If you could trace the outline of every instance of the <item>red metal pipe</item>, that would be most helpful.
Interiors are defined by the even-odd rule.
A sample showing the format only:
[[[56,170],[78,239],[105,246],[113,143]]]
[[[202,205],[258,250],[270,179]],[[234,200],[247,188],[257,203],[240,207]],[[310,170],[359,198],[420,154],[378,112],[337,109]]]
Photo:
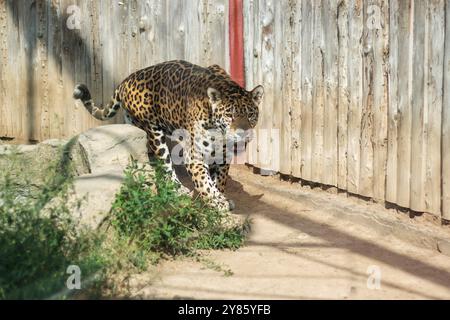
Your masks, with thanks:
[[[244,50],[243,9],[243,0],[229,0],[229,36],[230,58],[230,66],[231,76],[233,80],[243,87],[245,87],[244,55]]]

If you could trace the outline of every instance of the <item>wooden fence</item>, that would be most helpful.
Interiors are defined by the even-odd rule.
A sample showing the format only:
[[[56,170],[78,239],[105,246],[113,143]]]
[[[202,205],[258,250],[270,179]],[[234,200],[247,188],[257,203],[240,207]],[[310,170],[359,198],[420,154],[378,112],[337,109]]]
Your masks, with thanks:
[[[244,0],[245,74],[248,88],[263,83],[266,93],[259,126],[260,132],[250,147],[249,162],[258,167],[345,190],[350,193],[396,204],[416,211],[432,213],[450,219],[450,0]],[[116,85],[131,71],[165,60],[184,59],[206,66],[216,63],[230,70],[228,31],[228,0],[100,0],[0,0],[0,137],[26,141],[39,141],[54,137],[68,137],[100,124],[75,104],[71,96],[74,83],[85,82],[93,89],[94,99],[107,101]]]
[[[228,47],[228,0],[120,0],[0,0],[0,137],[14,139],[21,142],[36,141],[52,138],[68,137],[100,124],[73,102],[72,95],[74,84],[80,82],[87,83],[92,89],[94,98],[101,102],[109,100],[115,86],[131,72],[159,62],[175,59],[184,59],[206,66],[217,63],[229,70]],[[113,121],[122,122],[122,118],[118,117]]]
[[[450,219],[450,0],[380,0],[298,1],[292,0],[268,1],[244,0],[246,81],[249,87],[261,83],[265,85],[266,93],[259,126],[261,132],[250,148],[249,162],[257,167],[272,170],[313,182],[336,187],[351,193],[391,203],[420,212],[427,212]]]

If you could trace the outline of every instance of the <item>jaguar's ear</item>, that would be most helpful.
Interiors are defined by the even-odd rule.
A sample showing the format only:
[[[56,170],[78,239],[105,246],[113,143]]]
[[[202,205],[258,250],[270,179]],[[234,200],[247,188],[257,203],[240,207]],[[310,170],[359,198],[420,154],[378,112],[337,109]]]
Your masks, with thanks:
[[[215,105],[219,103],[220,103],[221,99],[221,95],[219,91],[213,88],[208,88],[207,91],[208,96],[210,100],[211,104]]]
[[[252,90],[252,97],[254,102],[258,107],[262,101],[264,94],[264,90],[263,86],[260,85],[258,86]]]

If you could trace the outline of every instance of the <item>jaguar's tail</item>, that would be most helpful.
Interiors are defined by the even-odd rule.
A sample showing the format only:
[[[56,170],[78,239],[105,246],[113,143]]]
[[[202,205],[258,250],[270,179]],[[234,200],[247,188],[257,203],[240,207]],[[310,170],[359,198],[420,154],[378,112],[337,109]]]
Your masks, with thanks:
[[[119,95],[119,91],[117,88],[110,102],[105,106],[97,107],[92,99],[91,94],[87,86],[83,84],[80,84],[75,87],[73,95],[74,99],[78,99],[82,101],[84,106],[88,112],[98,120],[107,120],[113,118],[117,113],[121,106],[121,103]]]

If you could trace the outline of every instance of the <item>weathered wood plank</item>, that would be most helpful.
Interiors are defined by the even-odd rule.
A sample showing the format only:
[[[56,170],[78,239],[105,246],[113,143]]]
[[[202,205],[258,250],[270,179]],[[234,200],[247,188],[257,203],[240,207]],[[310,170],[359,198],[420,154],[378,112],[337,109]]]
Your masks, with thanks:
[[[40,98],[38,94],[38,86],[40,79],[37,78],[37,69],[41,65],[37,57],[38,53],[37,47],[38,27],[37,2],[18,2],[19,16],[23,18],[18,20],[19,46],[18,51],[12,51],[11,54],[17,54],[18,66],[17,74],[25,75],[26,81],[21,81],[19,76],[18,85],[15,89],[17,90],[17,100],[11,103],[17,102],[21,112],[18,114],[21,116],[20,129],[20,134],[28,141],[34,141],[38,138],[35,134],[38,129],[36,126],[36,119],[38,119],[40,108],[39,104]],[[17,107],[13,105],[13,110]]]
[[[243,4],[243,10],[247,13],[244,19],[244,42],[250,44],[245,46],[245,67],[246,83],[247,87],[255,87],[260,80],[260,68],[261,64],[260,60],[261,54],[261,46],[259,42],[259,38],[260,26],[259,9],[258,2],[249,0],[245,0]],[[248,146],[248,163],[259,167],[259,150],[258,148],[260,136],[259,137],[260,122],[259,122],[255,129],[254,139],[253,139]],[[260,118],[266,111],[264,102],[260,108]]]
[[[6,41],[3,43],[7,46],[4,51],[4,56],[6,52],[6,61],[4,65],[5,79],[9,78],[5,88],[7,93],[4,104],[5,108],[5,121],[7,128],[4,136],[17,139],[22,142],[28,139],[21,132],[22,113],[25,111],[22,106],[18,105],[18,92],[17,88],[20,85],[18,77],[10,76],[25,70],[25,66],[19,66],[19,54],[13,54],[13,52],[19,52],[20,48],[19,37],[19,8],[18,3],[12,0],[8,0],[6,3],[6,33],[4,37]],[[23,81],[25,81],[25,74],[23,74]],[[14,108],[17,112],[13,112]]]
[[[301,162],[302,140],[301,132],[302,122],[301,114],[302,102],[302,57],[301,53],[304,45],[302,35],[302,1],[289,1],[289,9],[291,13],[289,21],[291,25],[291,43],[290,47],[291,53],[291,112],[291,172],[294,177],[301,177]]]
[[[185,33],[186,31],[185,42],[184,46],[185,50],[184,55],[186,60],[197,64],[201,63],[201,53],[202,49],[198,41],[193,41],[193,39],[200,39],[200,20],[198,19],[201,0],[192,0],[185,8],[184,17]]]
[[[393,203],[397,203],[397,182],[398,170],[402,168],[398,166],[398,120],[399,114],[398,110],[399,100],[399,20],[399,5],[402,0],[393,0],[390,2],[389,13],[389,71],[388,75],[389,79],[389,95],[388,118],[388,145],[386,175],[386,201]],[[403,81],[407,81],[407,79],[400,79]]]
[[[286,18],[286,13],[291,12],[288,1],[280,1],[275,2],[274,25],[274,32],[275,36],[274,41],[274,92],[280,97],[274,101],[274,108],[271,128],[279,131],[279,151],[278,155],[273,149],[273,161],[279,161],[279,170],[282,174],[291,175],[291,144],[291,129],[291,115],[292,103],[291,99],[292,81],[292,72],[291,49],[292,44],[291,31],[291,17]],[[277,142],[272,136],[272,145]]]
[[[313,108],[313,67],[316,62],[313,57],[313,46],[314,40],[313,33],[315,21],[313,14],[312,2],[308,1],[302,1],[302,21],[301,30],[303,46],[301,50],[302,62],[302,68],[301,83],[302,87],[301,122],[301,137],[302,141],[301,156],[301,178],[311,181],[312,177],[312,132],[313,116],[312,112]]]
[[[442,217],[449,221],[450,219],[450,0],[446,0],[446,15],[445,46],[444,71],[444,89],[442,121],[443,128],[442,129],[442,151],[441,149],[442,161]]]
[[[426,44],[428,53],[427,58],[424,62],[427,73],[425,91],[425,103],[426,113],[424,117],[424,128],[426,133],[424,138],[424,142],[426,149],[424,156],[425,162],[424,183],[424,199],[423,210],[438,216],[441,215],[441,154],[442,122],[444,78],[445,30],[445,1],[433,1],[428,2],[427,20],[429,37]]]
[[[167,13],[168,14],[167,21],[170,21],[172,24],[167,30],[168,33],[166,38],[167,40],[168,60],[172,60],[183,59],[185,55],[185,37],[186,29],[185,22],[183,18],[185,10],[185,1],[181,0],[175,0],[169,2]]]
[[[379,201],[385,201],[386,181],[387,146],[388,134],[388,95],[389,51],[389,8],[387,0],[376,0],[369,3],[374,7],[368,8],[370,12],[376,16],[375,24],[371,26],[373,55],[373,122],[373,135],[372,139],[373,143],[373,182],[372,197]]]
[[[202,0],[199,6],[200,28],[201,43],[200,46],[202,49],[201,60],[200,64],[204,66],[208,66],[213,64],[217,64],[226,67],[225,59],[223,57],[223,53],[227,51],[228,46],[220,35],[224,35],[225,30],[228,30],[226,26],[226,22],[228,18],[228,9],[225,0]]]
[[[321,183],[331,186],[337,186],[338,168],[338,84],[339,80],[338,73],[338,56],[339,50],[338,27],[338,1],[324,1],[322,9],[322,18],[324,46],[323,54],[324,90],[324,121],[323,144],[323,174]]]
[[[312,163],[311,172],[311,181],[319,183],[323,181],[324,171],[324,156],[323,152],[324,128],[324,120],[325,88],[324,77],[325,69],[324,60],[324,32],[322,22],[323,10],[322,10],[324,2],[321,0],[312,2],[313,6],[314,28],[312,33],[313,35],[313,57],[314,61],[312,74],[314,78],[312,82],[313,86],[312,133],[312,154],[311,159]]]
[[[145,67],[141,63],[141,44],[139,36],[139,27],[140,13],[138,10],[138,6],[139,0],[129,0],[128,17],[128,25],[129,45],[128,60],[129,64],[128,71],[130,74]]]
[[[272,161],[273,160],[271,136],[272,134],[272,118],[275,99],[277,98],[274,88],[274,58],[274,47],[275,43],[274,32],[274,7],[273,3],[265,2],[260,2],[259,5],[260,14],[259,18],[260,32],[256,33],[260,39],[260,44],[261,49],[259,62],[261,65],[259,81],[265,85],[264,111],[260,116],[260,120],[258,142],[258,165],[264,170],[276,170],[279,168],[274,168]]]
[[[350,193],[359,194],[360,168],[361,159],[360,148],[361,122],[361,107],[363,104],[363,71],[362,46],[361,41],[363,34],[363,26],[364,26],[362,2],[357,0],[351,0],[349,3],[349,58],[350,63],[349,74],[350,99],[348,119],[348,140],[347,144],[348,148],[347,155],[347,189]]]
[[[338,7],[338,22],[337,20],[339,37],[338,41],[339,45],[338,68],[338,81],[339,85],[338,92],[338,170],[337,185],[339,189],[346,190],[347,188],[347,166],[348,136],[348,117],[350,93],[349,82],[349,56],[349,0],[343,0]]]
[[[65,98],[63,95],[62,70],[62,32],[60,23],[62,16],[60,0],[52,0],[47,7],[47,11],[49,24],[48,33],[48,89],[48,121],[49,129],[47,138],[54,137],[64,137],[65,102]],[[44,122],[46,119],[42,119]]]
[[[412,90],[412,79],[413,75],[412,64],[413,34],[413,8],[414,2],[410,0],[402,0],[398,2],[398,57],[397,55],[398,71],[398,117],[397,121],[398,127],[397,168],[397,204],[403,207],[409,207],[410,203],[410,188],[411,166],[411,141],[412,119],[411,104]]]
[[[2,98],[2,102],[0,105],[0,137],[6,138],[12,136],[11,116],[8,112],[11,98],[11,95],[7,93],[9,89],[7,80],[9,67],[8,68],[9,49],[8,51],[9,29],[11,25],[9,21],[12,17],[6,1],[0,1],[0,59],[2,67],[0,70],[0,95]]]
[[[414,45],[413,52],[413,69],[414,75],[412,79],[412,88],[411,111],[412,116],[411,149],[411,184],[410,205],[412,210],[420,211],[424,209],[425,188],[425,167],[426,163],[425,159],[426,145],[424,140],[426,132],[424,127],[425,117],[428,111],[428,106],[425,101],[425,81],[428,71],[424,64],[426,56],[428,55],[428,47],[424,44],[428,41],[429,31],[429,26],[426,22],[427,8],[427,3],[424,1],[414,1],[414,32],[413,41]]]
[[[374,88],[376,85],[374,82],[374,72],[375,64],[374,59],[373,40],[374,36],[372,28],[368,22],[370,18],[369,15],[369,8],[371,5],[368,1],[364,1],[363,10],[363,24],[364,28],[361,49],[363,52],[363,95],[361,115],[360,153],[360,165],[358,194],[368,197],[373,197],[373,191],[374,169],[373,167],[374,153],[374,146],[373,142],[374,132]]]
[[[99,5],[99,9],[102,13],[102,18],[99,22],[99,42],[101,47],[102,73],[102,99],[103,103],[107,102],[110,98],[116,85],[114,77],[114,69],[115,61],[114,49],[118,44],[111,40],[111,38],[116,38],[119,34],[117,27],[118,23],[111,24],[110,22],[113,18],[111,2],[106,0],[102,0]]]
[[[36,8],[36,34],[37,38],[35,39],[36,45],[36,65],[35,73],[36,85],[35,83],[36,91],[35,105],[32,106],[33,110],[33,117],[30,117],[30,122],[32,122],[32,129],[30,133],[30,139],[35,141],[44,140],[50,136],[49,102],[48,87],[49,89],[48,58],[48,20],[47,7],[50,4],[46,1],[40,0],[35,2]]]

